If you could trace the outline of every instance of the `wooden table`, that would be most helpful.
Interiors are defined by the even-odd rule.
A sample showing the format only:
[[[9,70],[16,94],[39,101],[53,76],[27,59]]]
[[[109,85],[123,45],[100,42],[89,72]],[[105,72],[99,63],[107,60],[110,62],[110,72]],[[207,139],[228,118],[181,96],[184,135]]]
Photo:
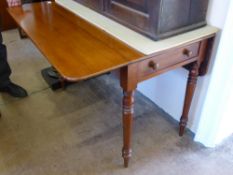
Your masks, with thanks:
[[[75,12],[75,14],[55,3],[44,2],[24,5],[23,7],[17,7],[9,9],[9,13],[49,61],[67,81],[77,81],[90,78],[110,71],[119,70],[120,74],[120,84],[123,90],[123,144],[122,155],[124,159],[124,166],[127,167],[132,153],[131,147],[132,127],[134,108],[134,93],[138,83],[173,69],[184,66],[189,70],[189,74],[183,111],[180,123],[180,129],[179,134],[182,136],[188,120],[188,115],[198,76],[205,74],[207,69],[212,46],[217,29],[210,26],[165,40],[155,42],[122,26],[76,3],[77,6],[71,3],[70,10]],[[60,0],[59,3],[67,8],[67,1]]]

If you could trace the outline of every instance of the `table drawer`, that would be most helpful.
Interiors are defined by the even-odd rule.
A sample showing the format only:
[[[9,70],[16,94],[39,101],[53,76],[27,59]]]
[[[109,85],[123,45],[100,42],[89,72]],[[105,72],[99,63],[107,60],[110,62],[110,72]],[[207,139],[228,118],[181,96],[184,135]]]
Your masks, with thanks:
[[[149,59],[144,60],[139,63],[139,77],[143,79],[147,77],[148,76],[152,75],[152,74],[167,68],[186,61],[190,59],[198,56],[200,43],[199,42],[187,46],[171,50],[172,51],[167,51],[163,54],[159,55],[157,55]]]

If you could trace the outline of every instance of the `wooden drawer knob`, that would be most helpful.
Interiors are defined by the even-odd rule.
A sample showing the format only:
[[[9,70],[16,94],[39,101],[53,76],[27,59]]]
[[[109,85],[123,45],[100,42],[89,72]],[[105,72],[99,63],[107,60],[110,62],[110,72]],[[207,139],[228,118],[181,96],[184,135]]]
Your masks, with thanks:
[[[159,64],[154,62],[155,61],[150,61],[148,64],[148,66],[154,70],[157,70],[159,68]]]
[[[186,49],[184,49],[183,52],[184,55],[188,57],[191,57],[193,54],[194,53],[190,50]]]

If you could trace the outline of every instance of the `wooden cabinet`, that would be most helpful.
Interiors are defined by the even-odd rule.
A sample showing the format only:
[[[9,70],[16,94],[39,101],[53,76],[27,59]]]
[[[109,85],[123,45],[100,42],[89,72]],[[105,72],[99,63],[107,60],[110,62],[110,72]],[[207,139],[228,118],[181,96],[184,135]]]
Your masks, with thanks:
[[[103,0],[74,0],[85,5],[93,9],[98,11],[102,11],[104,6],[103,5]]]
[[[206,16],[207,6],[208,8],[208,0],[194,0],[196,1],[191,1],[190,10],[191,8],[190,13],[190,18],[189,20],[190,24],[195,23],[196,23],[203,20],[203,16]]]
[[[148,33],[150,26],[150,15],[148,7],[147,0],[107,0],[105,6],[106,4],[104,13],[108,16],[132,28],[137,28],[137,30],[141,30],[145,32],[147,31]]]
[[[209,0],[146,0],[74,0],[85,5],[86,6],[98,11],[103,14],[127,26],[132,29],[141,33],[155,40],[157,40],[185,32],[200,27],[204,26],[206,23],[206,14]]]

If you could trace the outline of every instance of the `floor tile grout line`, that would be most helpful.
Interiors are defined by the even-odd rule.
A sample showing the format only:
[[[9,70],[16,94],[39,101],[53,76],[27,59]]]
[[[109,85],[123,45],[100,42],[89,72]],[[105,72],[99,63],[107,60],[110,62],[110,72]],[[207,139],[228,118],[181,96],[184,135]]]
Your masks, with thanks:
[[[27,95],[29,96],[34,95],[47,90],[51,88],[50,87],[46,87],[40,90],[34,91]],[[21,100],[21,98],[16,98],[14,99],[13,99],[9,101],[4,103],[0,103],[0,106],[5,106],[12,103],[13,102]]]

